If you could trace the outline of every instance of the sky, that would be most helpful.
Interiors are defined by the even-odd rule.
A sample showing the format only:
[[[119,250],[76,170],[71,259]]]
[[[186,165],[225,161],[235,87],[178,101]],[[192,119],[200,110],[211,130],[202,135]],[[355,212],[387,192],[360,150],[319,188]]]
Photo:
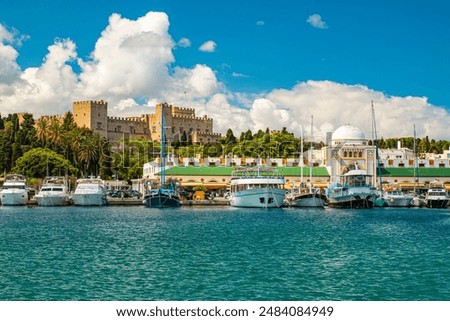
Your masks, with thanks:
[[[378,1],[342,0],[236,0],[220,1],[198,0],[64,0],[22,0],[12,1],[0,0],[0,113],[32,112],[35,116],[58,114],[71,110],[73,101],[102,99],[108,102],[110,116],[134,116],[152,112],[157,102],[166,102],[178,106],[195,108],[198,116],[207,115],[214,119],[214,131],[224,134],[230,127],[237,137],[242,131],[286,128],[297,135],[309,131],[311,116],[314,116],[314,137],[322,141],[326,133],[346,124],[360,127],[369,139],[373,136],[371,106],[373,102],[378,137],[412,137],[415,125],[418,137],[450,140],[450,2],[443,0]]]

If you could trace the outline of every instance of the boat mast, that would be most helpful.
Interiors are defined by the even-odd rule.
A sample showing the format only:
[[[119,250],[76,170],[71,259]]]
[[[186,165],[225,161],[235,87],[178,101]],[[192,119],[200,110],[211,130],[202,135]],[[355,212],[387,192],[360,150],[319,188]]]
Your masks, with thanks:
[[[300,189],[303,188],[304,179],[303,178],[303,169],[304,165],[303,156],[303,143],[304,137],[303,128],[303,124],[301,127],[301,154],[300,158],[301,174],[301,178]]]
[[[372,125],[373,135],[374,139],[372,144],[375,146],[375,154],[376,162],[374,162],[375,169],[374,173],[375,181],[376,182],[376,178],[378,173],[379,184],[380,186],[381,195],[383,195],[382,178],[381,169],[379,165],[379,153],[378,146],[377,133],[375,115],[373,101],[373,99],[371,103],[372,105]],[[375,186],[376,188],[376,183],[375,183],[374,182]]]
[[[165,129],[166,131],[164,112],[164,107],[165,106],[161,105],[161,133],[160,138],[161,136],[160,147],[160,163],[161,167],[160,172],[160,189],[164,188],[165,180],[165,142],[166,136]]]
[[[416,185],[416,180],[418,185],[418,175],[417,161],[416,142],[416,134],[415,123],[414,125],[414,132],[413,149],[414,157],[414,183],[413,188],[414,196],[418,195],[417,194]]]
[[[313,115],[311,115],[311,119],[310,138],[310,149],[309,166],[309,177],[310,175],[309,182],[310,180],[309,192],[311,195],[312,191],[312,178],[313,160],[313,120]]]

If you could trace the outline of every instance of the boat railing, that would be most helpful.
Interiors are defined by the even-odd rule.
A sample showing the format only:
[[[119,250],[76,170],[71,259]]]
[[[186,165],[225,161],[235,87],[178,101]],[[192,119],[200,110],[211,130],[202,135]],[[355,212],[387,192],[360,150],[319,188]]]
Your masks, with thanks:
[[[4,178],[4,182],[9,181],[18,182],[22,181],[26,181],[26,177],[24,175],[16,174],[6,174]]]

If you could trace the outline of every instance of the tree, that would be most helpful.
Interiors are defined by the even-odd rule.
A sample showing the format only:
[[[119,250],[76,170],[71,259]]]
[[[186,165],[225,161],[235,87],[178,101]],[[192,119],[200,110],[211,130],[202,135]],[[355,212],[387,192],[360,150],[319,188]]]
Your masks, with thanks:
[[[225,143],[228,144],[236,144],[237,140],[233,133],[233,131],[229,128],[226,133],[226,139]]]
[[[47,141],[49,132],[48,124],[48,120],[46,118],[42,117],[40,117],[36,122],[36,136],[37,140],[41,143],[41,147],[44,147]]]
[[[183,132],[181,136],[181,140],[180,145],[182,146],[186,146],[188,141],[187,135],[185,130],[184,132],[183,130]]]
[[[29,145],[34,142],[36,134],[35,129],[35,122],[32,114],[28,113],[24,113],[22,116],[23,120],[20,126],[20,132],[23,132],[23,136],[21,141],[19,142],[23,145]]]
[[[77,126],[74,120],[73,115],[71,112],[66,112],[64,115],[63,121],[61,126],[63,131],[67,132],[75,129]]]
[[[52,175],[62,175],[66,173],[73,175],[77,175],[77,169],[69,163],[70,162],[61,155],[49,149],[41,148],[36,148],[27,152],[15,162],[17,163],[12,170],[14,172],[20,173],[32,178],[44,178],[47,174]]]

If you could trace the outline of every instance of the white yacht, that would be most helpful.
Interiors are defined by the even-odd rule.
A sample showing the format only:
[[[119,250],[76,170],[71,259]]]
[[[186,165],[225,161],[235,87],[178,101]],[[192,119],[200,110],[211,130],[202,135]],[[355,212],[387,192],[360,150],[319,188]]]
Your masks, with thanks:
[[[426,207],[431,208],[447,208],[449,204],[450,200],[449,196],[443,184],[437,181],[433,181],[435,182],[431,182],[428,190],[425,196],[425,199]]]
[[[383,195],[382,198],[386,207],[408,207],[412,206],[412,201],[414,197],[411,195],[406,194],[400,190],[394,190],[390,191],[383,191]]]
[[[372,184],[372,175],[367,174],[366,170],[354,169],[340,176],[340,182],[330,185],[327,189],[328,206],[340,208],[373,208],[376,198],[378,197],[376,189]]]
[[[272,168],[259,166],[258,167],[248,168],[240,168],[233,171],[231,179],[231,188],[229,201],[231,206],[238,207],[273,208],[282,206],[286,192],[284,188],[285,178],[277,174]]]
[[[107,197],[107,190],[105,186],[103,181],[99,178],[86,178],[77,180],[77,185],[76,189],[73,194],[73,201],[74,205],[85,206],[102,206],[108,204]]]
[[[0,192],[1,205],[26,205],[28,200],[28,194],[26,180],[25,176],[17,174],[7,174],[4,179],[4,183],[2,189]]]
[[[40,190],[35,197],[37,202],[39,206],[62,206],[69,205],[71,197],[69,190],[68,183],[66,177],[46,177]]]

